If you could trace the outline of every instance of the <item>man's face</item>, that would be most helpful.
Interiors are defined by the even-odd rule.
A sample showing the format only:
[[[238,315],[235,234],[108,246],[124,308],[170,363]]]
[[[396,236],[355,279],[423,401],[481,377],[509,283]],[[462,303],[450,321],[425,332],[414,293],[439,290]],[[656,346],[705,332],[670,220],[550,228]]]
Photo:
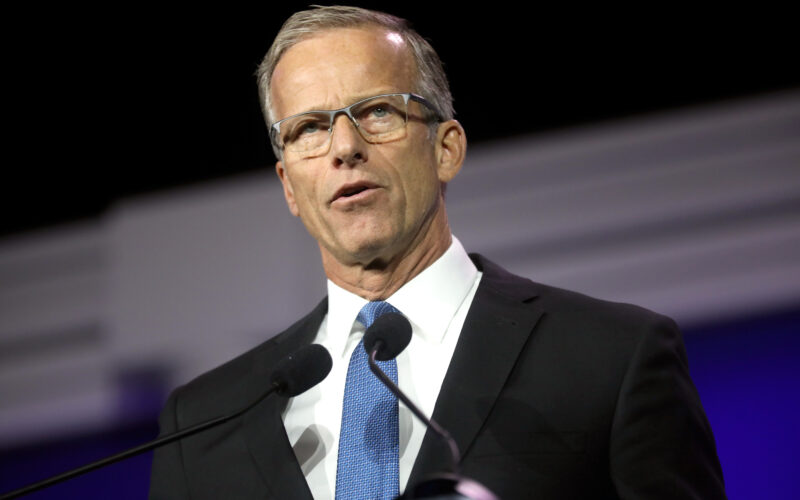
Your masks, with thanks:
[[[291,212],[302,220],[309,232],[320,244],[324,262],[331,257],[341,264],[349,265],[388,261],[404,253],[427,238],[435,214],[444,210],[440,185],[452,177],[437,166],[437,150],[430,136],[428,124],[420,120],[409,119],[405,138],[377,145],[366,142],[346,115],[340,114],[335,121],[328,153],[304,159],[287,151],[276,167]],[[283,55],[273,73],[271,90],[274,114],[277,120],[305,111],[337,109],[378,94],[412,92],[417,69],[404,41],[396,34],[380,29],[331,29],[296,44]],[[409,102],[409,115],[422,116],[421,104]]]

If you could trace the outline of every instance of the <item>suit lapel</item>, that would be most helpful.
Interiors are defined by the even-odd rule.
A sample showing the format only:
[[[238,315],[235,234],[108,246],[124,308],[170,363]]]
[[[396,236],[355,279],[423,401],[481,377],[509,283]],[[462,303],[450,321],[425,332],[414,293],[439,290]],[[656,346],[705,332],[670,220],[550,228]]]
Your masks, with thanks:
[[[433,412],[433,418],[453,436],[463,456],[468,450],[491,410],[524,345],[543,312],[533,300],[536,295],[531,282],[513,275],[480,256],[473,255],[473,260],[483,276],[467,317]],[[279,397],[269,397],[243,417],[243,432],[248,449],[273,497],[284,498],[313,499],[287,436],[281,415],[287,401]],[[248,387],[249,396],[254,399],[264,390],[272,368],[283,357],[312,342],[327,311],[327,300],[323,300],[312,312],[255,354]],[[449,463],[447,448],[436,435],[427,431],[410,476],[409,485],[415,484],[425,475],[446,470]]]
[[[468,450],[491,410],[515,363],[520,352],[543,312],[533,300],[536,295],[531,282],[513,275],[478,255],[472,255],[473,260],[483,275],[465,322],[433,412],[433,419],[449,432],[456,441],[463,456]],[[428,474],[448,470],[450,461],[447,448],[435,434],[427,430],[410,476],[408,485],[412,485]]]
[[[286,434],[281,414],[287,402],[286,398],[272,395],[244,416],[243,429],[246,443],[250,453],[257,464],[258,469],[274,498],[292,498],[312,500],[312,496],[299,464]],[[248,393],[253,400],[264,391],[272,369],[277,362],[298,349],[313,342],[327,309],[327,300],[323,300],[311,313],[276,338],[274,343],[270,343],[268,348],[256,353],[248,385]]]

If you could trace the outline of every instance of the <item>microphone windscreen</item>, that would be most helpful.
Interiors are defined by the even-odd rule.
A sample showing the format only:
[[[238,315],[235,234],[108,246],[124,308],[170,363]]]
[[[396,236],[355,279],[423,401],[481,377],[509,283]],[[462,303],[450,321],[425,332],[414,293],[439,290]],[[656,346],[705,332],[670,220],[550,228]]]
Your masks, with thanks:
[[[385,361],[395,358],[399,353],[403,351],[410,342],[412,334],[412,328],[407,318],[401,314],[389,312],[379,316],[367,330],[364,336],[364,346],[368,354],[371,353],[377,341],[382,341],[382,345],[376,355],[377,361]]]
[[[294,397],[306,391],[323,380],[331,370],[332,362],[331,356],[323,346],[316,344],[312,344],[303,347],[280,361],[275,367],[270,378],[270,382],[279,386],[278,393],[286,397]]]

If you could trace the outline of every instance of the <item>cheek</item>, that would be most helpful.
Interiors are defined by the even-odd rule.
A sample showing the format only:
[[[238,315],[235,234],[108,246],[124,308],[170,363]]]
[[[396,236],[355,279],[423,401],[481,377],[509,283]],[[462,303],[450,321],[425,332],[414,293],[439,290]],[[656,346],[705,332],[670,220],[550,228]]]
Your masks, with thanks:
[[[304,171],[300,171],[291,176],[291,187],[296,208],[296,215],[301,217],[304,221],[309,218],[315,218],[316,207],[315,200],[318,187],[315,183],[315,178]]]
[[[314,175],[315,170],[307,165],[298,165],[292,177],[291,178],[296,198],[306,201],[313,199],[318,189],[317,183],[319,179],[319,176]]]
[[[420,151],[416,151],[416,161],[412,164],[405,165],[406,170],[405,177],[407,184],[407,189],[409,197],[419,203],[429,202],[438,195],[440,183],[435,165],[433,152],[429,149]]]

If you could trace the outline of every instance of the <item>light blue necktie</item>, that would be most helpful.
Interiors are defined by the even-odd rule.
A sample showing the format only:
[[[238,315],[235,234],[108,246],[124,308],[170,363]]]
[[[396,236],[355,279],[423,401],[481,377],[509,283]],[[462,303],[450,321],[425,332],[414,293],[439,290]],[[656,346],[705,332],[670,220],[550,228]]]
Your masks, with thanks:
[[[397,399],[369,369],[368,356],[364,348],[362,339],[352,354],[348,369],[343,402],[343,410],[337,463],[336,486],[336,500],[370,499],[390,500],[399,496],[399,432]],[[367,303],[358,314],[357,320],[369,328],[378,316],[388,312],[400,312],[387,302],[377,301]],[[393,360],[376,363],[397,385],[397,362]]]

